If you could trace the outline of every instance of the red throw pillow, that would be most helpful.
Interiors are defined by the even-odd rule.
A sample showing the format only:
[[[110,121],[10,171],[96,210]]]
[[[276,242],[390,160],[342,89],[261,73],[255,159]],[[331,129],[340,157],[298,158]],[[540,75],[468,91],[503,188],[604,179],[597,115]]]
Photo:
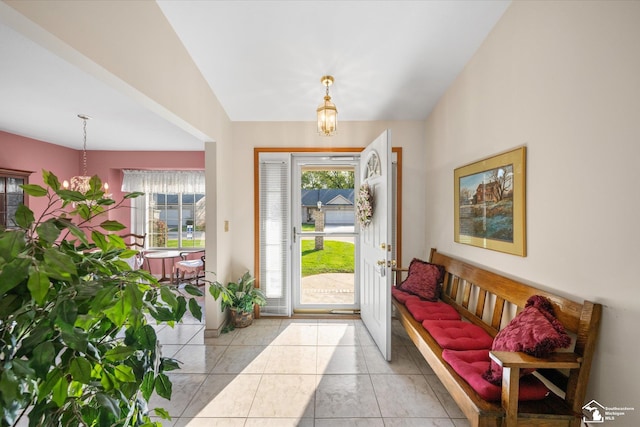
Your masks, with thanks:
[[[407,278],[399,286],[400,290],[411,293],[429,301],[437,301],[440,294],[440,289],[444,276],[444,266],[433,264],[414,258],[410,264]]]
[[[523,352],[532,356],[542,358],[550,356],[556,349],[568,347],[571,343],[571,339],[567,334],[564,327],[556,318],[550,301],[543,296],[532,296],[527,302],[523,311],[518,314],[507,326],[496,335],[491,350],[500,351]],[[492,360],[489,369],[482,375],[486,380],[500,386],[502,379],[502,367]],[[521,370],[522,376],[534,371],[532,370]]]

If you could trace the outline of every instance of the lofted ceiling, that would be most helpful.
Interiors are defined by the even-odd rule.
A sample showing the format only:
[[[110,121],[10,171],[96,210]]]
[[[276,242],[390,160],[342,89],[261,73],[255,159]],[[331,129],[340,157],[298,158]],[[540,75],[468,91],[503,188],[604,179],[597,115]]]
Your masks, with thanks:
[[[340,121],[407,120],[424,120],[442,95],[470,59],[509,5],[509,1],[458,0],[428,1],[159,1],[159,7],[198,67],[232,121],[315,121],[315,110],[325,93],[319,77],[327,73],[336,77],[330,93],[338,108]],[[5,5],[0,11],[0,130],[75,148],[82,147],[82,122],[75,116],[80,113],[94,117],[87,123],[89,150],[204,150],[203,136],[183,130],[95,76],[78,68],[14,29],[2,15],[7,10]]]

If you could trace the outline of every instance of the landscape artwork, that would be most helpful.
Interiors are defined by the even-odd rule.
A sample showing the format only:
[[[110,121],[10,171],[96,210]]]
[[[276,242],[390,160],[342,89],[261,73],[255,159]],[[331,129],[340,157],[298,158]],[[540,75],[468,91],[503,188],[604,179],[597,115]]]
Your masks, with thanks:
[[[515,150],[479,161],[456,169],[454,173],[455,209],[454,240],[459,243],[463,243],[522,256],[526,256],[525,237],[525,146]]]
[[[468,236],[513,242],[513,165],[507,165],[460,178],[460,184],[459,201],[460,233]]]

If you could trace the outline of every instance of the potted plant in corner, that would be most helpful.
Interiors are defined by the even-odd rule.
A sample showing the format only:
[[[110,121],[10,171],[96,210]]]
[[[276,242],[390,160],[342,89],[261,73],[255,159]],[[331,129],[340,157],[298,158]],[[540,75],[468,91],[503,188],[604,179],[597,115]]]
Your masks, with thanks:
[[[246,327],[252,324],[254,308],[255,304],[262,306],[266,304],[266,299],[262,291],[254,286],[255,280],[248,271],[236,282],[230,282],[225,286],[221,283],[217,281],[211,283],[210,292],[216,300],[221,296],[221,302],[222,310],[230,308],[231,324],[235,327]]]

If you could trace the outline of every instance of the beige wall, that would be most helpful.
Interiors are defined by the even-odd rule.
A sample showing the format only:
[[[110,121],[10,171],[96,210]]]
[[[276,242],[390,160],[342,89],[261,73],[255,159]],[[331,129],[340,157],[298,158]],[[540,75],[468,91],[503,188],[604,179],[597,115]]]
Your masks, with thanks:
[[[637,186],[639,181],[640,137],[640,2],[552,2],[518,1],[513,3],[472,60],[450,88],[427,120],[426,129],[427,196],[425,241],[428,245],[578,299],[587,299],[604,304],[604,317],[588,395],[606,406],[628,406],[638,408],[610,424],[623,426],[640,425],[640,369],[636,360],[640,347],[635,330],[639,324],[640,298],[636,266],[640,259]],[[522,145],[527,145],[527,222],[528,256],[524,258],[453,243],[453,168]]]
[[[234,271],[238,274],[247,269],[254,271],[254,261],[253,246],[254,239],[253,170],[253,147],[327,147],[365,147],[386,129],[391,129],[391,139],[393,147],[402,147],[404,187],[403,214],[405,227],[403,231],[403,257],[407,266],[412,256],[425,254],[425,244],[423,240],[415,237],[424,235],[424,221],[420,220],[425,203],[424,192],[424,171],[422,159],[424,158],[424,123],[417,121],[403,121],[399,122],[339,122],[339,135],[328,138],[317,135],[314,122],[233,122],[233,173],[229,180],[234,193],[233,212],[233,255]]]
[[[254,187],[253,163],[254,147],[365,147],[387,128],[392,130],[392,146],[403,148],[403,221],[405,225],[403,232],[403,263],[407,266],[412,256],[423,256],[426,252],[425,241],[421,238],[425,231],[422,212],[425,206],[424,187],[424,123],[417,121],[400,121],[398,122],[339,122],[339,135],[327,138],[316,135],[315,122],[233,122],[233,171],[229,181],[221,184],[231,189],[233,201],[233,244],[232,251],[233,269],[236,274],[240,274],[247,269],[254,271]]]

